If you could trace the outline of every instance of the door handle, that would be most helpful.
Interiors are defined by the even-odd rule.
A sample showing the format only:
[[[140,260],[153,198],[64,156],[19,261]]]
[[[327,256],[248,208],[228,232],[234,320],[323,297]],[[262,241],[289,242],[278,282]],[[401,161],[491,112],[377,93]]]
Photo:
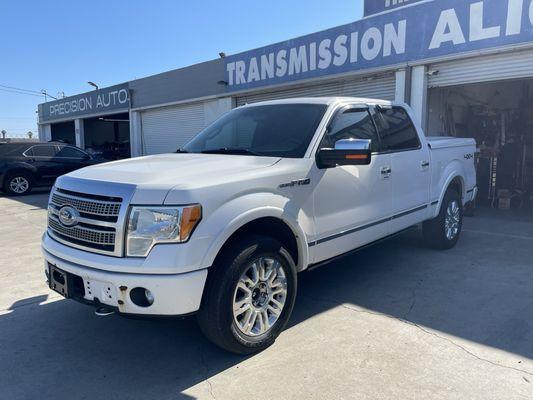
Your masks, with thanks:
[[[381,174],[383,179],[389,178],[392,172],[392,170],[390,166],[385,166],[381,167]]]
[[[429,167],[430,165],[429,161],[424,161],[426,160],[422,161],[421,162],[421,167],[424,168],[424,169]]]

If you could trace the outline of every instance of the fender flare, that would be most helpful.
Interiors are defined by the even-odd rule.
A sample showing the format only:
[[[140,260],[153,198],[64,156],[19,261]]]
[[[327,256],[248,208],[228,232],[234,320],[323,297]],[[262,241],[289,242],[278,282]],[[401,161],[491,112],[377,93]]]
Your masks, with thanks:
[[[256,220],[267,217],[275,218],[285,223],[293,232],[297,244],[298,256],[298,261],[297,270],[301,271],[308,265],[309,259],[309,249],[307,243],[307,236],[295,219],[290,216],[284,209],[278,207],[266,206],[250,209],[236,216],[229,221],[219,235],[215,237],[212,243],[208,249],[203,259],[202,264],[211,266],[214,262],[216,257],[224,245],[232,235],[245,225]]]
[[[460,180],[462,189],[460,195],[463,200],[466,193],[465,180],[463,175],[461,175],[460,171],[455,170],[449,174],[444,182],[445,182],[442,187],[438,200],[438,207],[434,211],[433,216],[436,217],[439,213],[440,209],[440,205],[442,204],[444,197],[453,180],[457,178]]]

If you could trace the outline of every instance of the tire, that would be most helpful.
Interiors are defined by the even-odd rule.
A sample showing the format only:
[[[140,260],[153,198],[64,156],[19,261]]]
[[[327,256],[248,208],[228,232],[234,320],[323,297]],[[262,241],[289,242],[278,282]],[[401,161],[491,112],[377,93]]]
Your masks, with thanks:
[[[445,250],[453,248],[457,243],[461,233],[463,222],[463,207],[460,195],[455,190],[450,188],[445,193],[438,216],[431,220],[424,222],[423,227],[423,233],[424,239],[428,245],[436,249]]]
[[[206,337],[220,347],[230,352],[243,355],[261,351],[272,345],[289,320],[295,301],[297,286],[297,275],[295,263],[287,250],[276,240],[268,237],[254,235],[239,241],[223,254],[209,272],[200,310],[197,316],[200,328]],[[272,271],[276,271],[275,277]]]
[[[19,172],[13,172],[7,174],[4,180],[4,185],[3,189],[5,194],[12,196],[19,196],[27,194],[31,192],[33,185],[33,178],[31,174],[23,171]]]

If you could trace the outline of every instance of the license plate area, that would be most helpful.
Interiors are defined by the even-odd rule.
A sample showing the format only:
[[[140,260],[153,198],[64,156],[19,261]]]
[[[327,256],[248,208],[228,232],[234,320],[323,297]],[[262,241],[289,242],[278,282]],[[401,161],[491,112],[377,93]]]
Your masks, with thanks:
[[[72,297],[73,281],[72,275],[60,269],[53,265],[49,264],[49,287],[66,298]]]

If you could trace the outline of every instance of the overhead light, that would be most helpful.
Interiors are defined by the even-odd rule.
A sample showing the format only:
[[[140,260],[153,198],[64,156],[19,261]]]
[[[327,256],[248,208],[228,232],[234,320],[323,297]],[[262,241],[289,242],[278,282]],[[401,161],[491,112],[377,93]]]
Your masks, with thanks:
[[[438,75],[440,71],[438,70],[428,70],[427,73],[428,76],[434,76]]]
[[[101,117],[99,117],[98,120],[105,122],[129,122],[129,119],[116,119]]]
[[[225,58],[226,56],[225,52],[219,52],[220,59],[221,58]]]
[[[94,90],[97,90],[99,89],[98,85],[91,81],[86,82],[91,86],[92,86],[96,89]]]

